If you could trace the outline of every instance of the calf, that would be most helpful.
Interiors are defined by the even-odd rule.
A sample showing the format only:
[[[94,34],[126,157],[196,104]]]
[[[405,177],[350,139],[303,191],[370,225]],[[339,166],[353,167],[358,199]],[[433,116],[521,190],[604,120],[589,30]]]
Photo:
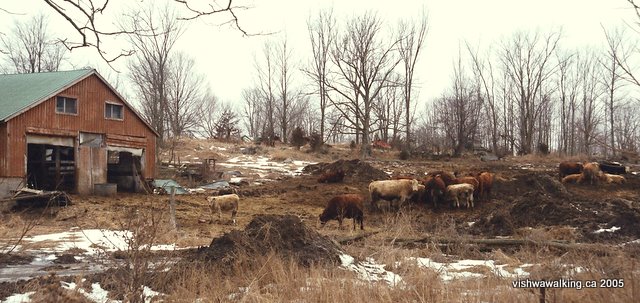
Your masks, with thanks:
[[[462,183],[464,184],[454,184],[447,186],[446,193],[447,200],[451,200],[454,207],[460,207],[460,200],[464,201],[467,208],[473,207],[473,193],[474,189],[471,184]]]
[[[582,173],[583,169],[583,164],[578,162],[564,161],[559,164],[558,168],[559,172],[559,179],[562,180],[565,176],[573,174],[578,174]]]
[[[466,176],[464,177],[456,178],[455,181],[456,184],[469,184],[473,186],[473,195],[476,199],[477,198],[479,197],[480,185],[479,180],[472,176]]]
[[[236,217],[238,208],[239,198],[238,194],[226,194],[228,195],[214,196],[210,196],[205,199],[210,203],[211,213],[211,221],[213,222],[213,213],[217,211],[219,219],[221,219],[221,211],[231,211],[231,218],[234,225],[236,222]]]
[[[340,228],[342,225],[343,218],[353,218],[354,230],[356,229],[356,223],[359,222],[361,230],[363,230],[363,199],[361,195],[355,194],[341,194],[343,195],[336,196],[329,200],[327,205],[319,217],[320,221],[323,226],[330,220],[338,220]]]

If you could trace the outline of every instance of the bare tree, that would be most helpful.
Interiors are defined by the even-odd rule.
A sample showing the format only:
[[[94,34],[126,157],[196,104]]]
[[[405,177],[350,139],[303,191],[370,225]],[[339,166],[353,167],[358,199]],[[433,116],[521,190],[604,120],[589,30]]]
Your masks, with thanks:
[[[342,98],[348,100],[348,104],[356,114],[355,121],[351,120],[357,126],[361,123],[362,139],[361,157],[367,157],[370,153],[370,134],[371,120],[374,101],[387,82],[394,69],[399,64],[400,59],[394,57],[393,53],[398,41],[385,42],[380,39],[381,19],[373,13],[365,13],[364,15],[351,19],[347,24],[345,33],[335,43],[332,52],[332,61],[336,66],[338,75],[344,83],[340,85],[333,82],[327,84],[328,87]],[[337,98],[330,98],[331,102],[336,106]],[[348,114],[342,113],[348,119]]]
[[[404,21],[399,24],[399,41],[398,48],[403,67],[404,76],[402,90],[404,102],[405,116],[405,148],[409,150],[411,146],[411,128],[413,117],[415,110],[415,105],[413,101],[414,79],[415,70],[428,30],[428,23],[426,14],[423,12],[418,21]]]
[[[310,68],[304,71],[313,81],[317,87],[317,93],[319,97],[320,123],[320,134],[322,139],[325,140],[325,128],[326,112],[329,105],[329,101],[327,96],[328,90],[326,84],[329,72],[327,64],[329,60],[331,44],[333,45],[335,38],[335,21],[332,10],[324,10],[320,12],[315,20],[307,19],[307,25],[311,43],[312,53],[312,63]]]
[[[166,136],[165,124],[167,120],[168,104],[168,82],[171,77],[170,62],[173,47],[183,31],[181,26],[175,17],[175,12],[168,9],[161,12],[150,7],[139,15],[129,17],[128,22],[133,23],[135,28],[146,28],[150,35],[141,34],[129,36],[131,42],[136,48],[136,54],[129,63],[130,76],[135,90],[140,100],[142,114],[152,126],[160,135],[158,145],[162,144]]]
[[[216,125],[220,103],[217,97],[209,91],[207,91],[202,99],[202,103],[201,107],[202,111],[199,117],[199,127],[201,134],[208,138],[214,138],[216,135]]]
[[[471,57],[472,69],[474,75],[480,85],[483,96],[484,105],[490,137],[491,147],[493,153],[498,153],[499,129],[499,115],[498,106],[496,98],[499,83],[497,83],[500,78],[495,79],[495,72],[493,67],[491,58],[487,54],[487,58],[481,58],[477,51],[472,50],[470,44],[466,43],[467,50]]]
[[[243,115],[245,127],[249,136],[255,139],[260,136],[260,132],[263,127],[262,123],[264,123],[264,114],[261,99],[262,97],[260,89],[256,88],[251,89],[244,89],[242,92],[242,96],[244,101],[244,105],[243,109],[244,115]]]
[[[574,155],[576,144],[575,141],[575,134],[577,102],[579,89],[579,77],[576,66],[578,56],[573,53],[558,53],[557,58],[558,61],[557,92],[559,100],[560,112],[559,151],[565,154]]]
[[[107,51],[108,47],[104,47],[104,42],[107,37],[116,37],[122,35],[158,35],[157,31],[149,33],[147,29],[134,26],[129,27],[111,28],[102,21],[101,17],[104,18],[111,3],[109,0],[85,0],[81,1],[59,0],[43,0],[57,14],[65,19],[67,23],[74,31],[76,37],[67,37],[58,39],[70,50],[88,47],[95,49],[97,54],[107,62],[112,62],[123,56],[131,56],[136,49],[125,49],[115,54],[111,54]],[[211,16],[219,16],[223,18],[221,24],[231,24],[245,35],[248,33],[240,26],[236,11],[246,9],[248,6],[236,5],[238,1],[230,0],[221,1],[217,0],[200,1],[192,0],[174,0],[166,3],[174,3],[183,16],[174,15],[174,20],[189,20]],[[133,17],[144,14],[144,10],[132,12],[130,16]],[[137,25],[133,23],[129,25]]]
[[[580,124],[578,128],[582,136],[581,140],[582,150],[586,155],[591,155],[592,151],[592,146],[596,138],[597,127],[600,122],[600,117],[598,114],[598,101],[604,92],[599,84],[602,77],[600,67],[597,61],[597,57],[592,51],[585,54],[579,64],[581,91],[580,99],[581,105],[581,116]]]
[[[608,48],[606,53],[607,57],[602,59],[600,63],[606,72],[603,76],[602,82],[606,89],[607,93],[606,105],[608,113],[609,142],[612,155],[616,155],[615,132],[615,123],[614,119],[619,101],[619,90],[624,84],[622,76],[623,71],[620,67],[617,57],[622,46],[624,35],[624,30],[617,30],[612,33],[603,28],[607,42]]]
[[[205,91],[203,75],[195,72],[195,60],[182,52],[172,54],[169,64],[170,68],[167,86],[167,123],[173,137],[177,137],[194,132],[200,121],[200,117],[203,113],[202,102]]]
[[[479,91],[479,86],[466,76],[460,57],[454,69],[453,81],[450,93],[444,95],[436,101],[434,108],[437,118],[437,122],[447,138],[455,156],[460,156],[465,147],[473,145],[475,136],[478,130],[478,126],[482,101]]]
[[[276,103],[277,75],[276,64],[273,52],[273,46],[268,42],[263,45],[263,61],[261,64],[256,57],[255,62],[255,66],[258,77],[257,79],[261,95],[263,111],[265,120],[266,120],[261,131],[262,140],[273,147],[275,138],[276,117],[275,119]]]
[[[517,32],[511,40],[503,44],[501,58],[510,83],[517,89],[516,101],[518,118],[517,123],[519,134],[520,153],[529,154],[533,151],[533,146],[535,127],[535,123],[545,104],[549,99],[542,96],[543,87],[557,68],[551,59],[560,38],[560,32],[547,34],[543,36],[537,32],[531,35],[523,32]]]
[[[58,70],[66,55],[66,51],[64,47],[53,40],[49,31],[49,25],[48,18],[41,14],[36,16],[25,22],[17,22],[14,27],[10,36],[0,35],[0,41],[4,49],[2,52],[6,54],[7,59],[10,63],[12,72],[23,73],[33,73],[54,71]]]
[[[386,142],[390,142],[399,147],[400,139],[401,125],[403,116],[405,103],[403,102],[402,93],[403,85],[399,75],[397,73],[391,80],[389,84],[384,87],[376,99],[376,103],[374,107],[375,121],[372,123],[377,124],[376,129],[371,131],[376,131],[375,135]]]
[[[286,144],[289,136],[288,129],[292,117],[291,113],[292,109],[295,105],[296,97],[293,92],[291,87],[293,79],[292,57],[292,51],[288,46],[287,38],[286,37],[275,47],[276,55],[276,61],[278,84],[278,91],[279,103],[276,109],[281,131],[281,138]]]

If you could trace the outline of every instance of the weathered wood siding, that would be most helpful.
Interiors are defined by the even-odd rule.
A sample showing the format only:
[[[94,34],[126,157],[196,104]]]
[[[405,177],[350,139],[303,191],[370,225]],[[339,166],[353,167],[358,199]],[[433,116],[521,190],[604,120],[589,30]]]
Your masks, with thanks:
[[[0,122],[0,176],[7,176],[6,168],[7,154],[7,139],[6,124]]]
[[[8,137],[8,144],[11,148],[6,154],[4,176],[25,177],[26,133],[42,133],[46,134],[78,137],[79,132],[97,133],[127,137],[138,144],[127,145],[127,140],[120,140],[118,146],[145,147],[144,177],[154,177],[155,171],[155,134],[95,75],[92,75],[60,93],[61,96],[77,98],[77,115],[61,114],[56,113],[56,97],[51,98],[6,122],[9,130],[4,138]],[[105,119],[105,101],[124,105],[123,120]]]

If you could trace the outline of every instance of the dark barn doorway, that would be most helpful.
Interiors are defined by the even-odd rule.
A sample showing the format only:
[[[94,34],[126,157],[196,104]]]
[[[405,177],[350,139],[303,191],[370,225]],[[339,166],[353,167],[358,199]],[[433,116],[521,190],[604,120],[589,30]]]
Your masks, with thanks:
[[[73,147],[44,144],[37,144],[29,143],[27,150],[27,183],[29,187],[34,189],[51,190],[74,191],[76,183],[75,172],[75,156]]]
[[[141,160],[141,156],[134,155],[130,152],[108,150],[107,169],[107,182],[117,184],[117,192],[139,192],[142,188],[140,175],[142,170]]]

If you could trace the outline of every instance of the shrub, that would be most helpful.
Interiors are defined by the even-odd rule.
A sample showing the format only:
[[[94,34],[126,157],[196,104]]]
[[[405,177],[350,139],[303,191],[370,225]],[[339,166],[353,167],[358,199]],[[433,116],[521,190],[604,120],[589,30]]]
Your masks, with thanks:
[[[303,129],[299,127],[297,127],[292,131],[290,140],[291,144],[292,145],[296,147],[298,149],[305,144],[305,133]]]
[[[410,158],[411,154],[407,149],[403,149],[399,154],[399,158],[402,160],[408,160]]]
[[[324,144],[322,136],[318,133],[317,132],[313,132],[310,136],[310,142],[309,142],[311,149],[313,152],[317,152],[321,150],[321,148],[323,145]]]

